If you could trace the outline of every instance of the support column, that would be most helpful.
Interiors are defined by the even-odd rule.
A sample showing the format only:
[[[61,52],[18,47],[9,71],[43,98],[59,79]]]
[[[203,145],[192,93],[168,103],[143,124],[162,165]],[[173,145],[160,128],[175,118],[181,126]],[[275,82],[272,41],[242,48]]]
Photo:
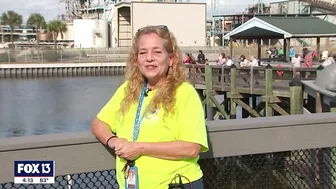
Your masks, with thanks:
[[[236,119],[236,107],[237,105],[235,101],[234,100],[237,93],[236,88],[236,68],[235,64],[232,64],[230,69],[231,71],[231,78],[230,95],[230,119]]]
[[[290,88],[290,114],[303,114],[303,92],[302,85],[301,81],[299,77],[295,77],[289,84]]]
[[[257,39],[258,49],[258,58],[257,58],[260,62],[261,56],[261,39]]]
[[[316,42],[316,51],[317,57],[316,57],[319,62],[320,60],[320,51],[321,53],[320,44],[320,37],[317,37]]]
[[[222,45],[224,48],[225,44],[224,36],[225,34],[225,16],[223,17],[222,28]]]
[[[285,59],[288,63],[290,59],[289,55],[290,53],[289,54],[290,48],[290,38],[286,38],[285,37],[283,46]]]
[[[265,102],[265,116],[268,117],[273,116],[273,110],[270,104],[272,103],[271,101],[273,94],[273,88],[272,81],[273,83],[272,74],[272,67],[269,63],[265,68],[265,78],[266,82],[265,87],[265,97],[266,101]]]
[[[233,56],[233,41],[234,40],[230,39],[230,46],[229,44],[230,51],[229,49],[230,54],[229,52],[231,59]]]
[[[212,101],[210,96],[212,96],[212,83],[213,85],[212,78],[212,66],[210,65],[206,65],[205,68],[205,74],[206,92],[206,108],[207,120],[214,120],[213,105]]]

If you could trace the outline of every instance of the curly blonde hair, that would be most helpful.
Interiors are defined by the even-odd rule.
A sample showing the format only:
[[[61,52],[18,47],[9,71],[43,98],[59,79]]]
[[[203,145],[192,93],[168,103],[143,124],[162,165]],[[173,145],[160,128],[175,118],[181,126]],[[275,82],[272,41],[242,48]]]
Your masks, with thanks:
[[[139,39],[144,35],[155,34],[164,39],[164,47],[173,61],[173,65],[168,68],[167,79],[162,83],[158,86],[156,86],[156,94],[153,98],[149,108],[148,108],[149,112],[154,111],[160,108],[163,108],[165,113],[173,113],[175,107],[176,97],[175,97],[177,89],[183,82],[187,81],[185,73],[185,69],[182,60],[182,54],[180,49],[178,48],[176,39],[173,34],[169,31],[167,27],[152,26],[148,26],[138,30],[133,40],[132,46],[126,67],[126,77],[128,84],[125,88],[125,96],[121,103],[120,113],[123,115],[128,111],[131,105],[138,102],[142,87],[146,78],[141,74],[139,69],[136,64],[138,59],[139,49]]]

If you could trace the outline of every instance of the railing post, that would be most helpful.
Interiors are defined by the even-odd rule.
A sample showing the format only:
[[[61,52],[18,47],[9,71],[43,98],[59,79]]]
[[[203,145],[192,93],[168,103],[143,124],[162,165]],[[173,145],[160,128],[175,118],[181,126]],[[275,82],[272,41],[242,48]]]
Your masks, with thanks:
[[[330,102],[330,112],[336,112],[336,95]]]
[[[237,70],[235,64],[232,64],[230,68],[231,76],[230,81],[231,79],[230,92],[230,119],[236,119],[236,105],[237,107],[235,100],[234,102],[234,98],[237,92],[236,91],[236,82]]]
[[[330,112],[336,112],[336,95],[330,102]],[[333,169],[331,169],[331,183],[335,185],[336,183],[336,171]],[[336,149],[334,148],[333,147],[330,153],[330,155],[331,159],[335,159],[336,153]],[[330,161],[330,162],[333,168],[334,166],[335,168],[335,164],[336,164],[334,161]]]
[[[206,106],[207,120],[214,120],[213,116],[213,104],[211,100],[210,96],[212,96],[212,66],[210,65],[205,65],[205,75],[206,93]]]
[[[316,77],[318,77],[318,76],[324,68],[322,65],[319,65],[316,70]]]
[[[301,81],[299,77],[294,77],[290,83],[289,82],[290,90],[290,114],[303,114],[303,94],[302,85]]]
[[[273,111],[271,105],[270,107],[271,98],[273,95],[272,86],[273,82],[272,73],[272,67],[269,63],[265,68],[265,83],[266,81],[265,88],[265,97],[266,95],[265,101],[266,99],[265,106],[265,115],[266,117],[271,116],[273,115]]]

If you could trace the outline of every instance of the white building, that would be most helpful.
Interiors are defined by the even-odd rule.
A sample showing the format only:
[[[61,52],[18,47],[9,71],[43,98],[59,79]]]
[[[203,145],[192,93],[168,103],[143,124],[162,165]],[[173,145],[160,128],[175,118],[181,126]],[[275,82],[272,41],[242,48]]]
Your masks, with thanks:
[[[135,33],[139,28],[150,25],[166,25],[170,31],[174,33],[180,46],[206,46],[206,3],[186,3],[164,2],[123,2],[125,1],[115,4],[110,4],[103,6],[87,8],[81,16],[81,19],[74,19],[72,24],[68,24],[68,31],[65,35],[68,40],[74,39],[75,48],[92,48],[127,47],[131,46],[132,39]]]
[[[133,37],[139,28],[151,25],[166,25],[170,31],[174,33],[178,41],[178,46],[206,46],[206,3],[186,3],[164,2],[145,2],[133,1],[131,2],[123,2],[116,4],[115,19],[117,32],[116,37],[117,41],[116,42],[117,46],[122,47],[131,46],[131,42]]]

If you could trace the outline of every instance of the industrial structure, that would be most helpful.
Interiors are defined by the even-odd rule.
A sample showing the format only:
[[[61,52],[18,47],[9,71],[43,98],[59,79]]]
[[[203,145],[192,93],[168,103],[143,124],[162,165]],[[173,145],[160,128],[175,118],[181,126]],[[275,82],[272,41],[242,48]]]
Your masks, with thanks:
[[[215,45],[221,45],[225,44],[225,40],[222,36],[233,30],[246,22],[256,16],[281,17],[307,17],[313,16],[330,22],[334,24],[336,23],[336,0],[288,0],[270,3],[266,4],[261,0],[259,0],[257,4],[249,5],[245,12],[239,14],[235,14],[227,15],[229,14],[220,15],[218,14],[213,16],[214,18],[213,22],[208,22],[208,31],[209,31],[210,25],[213,26],[212,23],[215,23],[213,28],[213,32],[209,32],[207,33],[213,33],[215,36]],[[306,46],[311,45],[317,43],[312,39],[303,39],[299,38],[295,41],[292,41],[293,45],[301,45]],[[321,44],[325,44],[328,45],[332,43],[336,43],[336,39],[332,38],[326,39],[321,39]],[[239,44],[244,43],[242,44],[253,42],[253,40],[248,41],[238,41]],[[273,45],[279,42],[277,41],[269,41],[269,45]]]
[[[206,3],[191,3],[173,0],[159,1],[122,1],[100,0],[63,0],[66,7],[66,14],[59,17],[68,24],[67,38],[72,38],[74,41],[74,46],[78,48],[99,47],[103,47],[107,48],[114,47],[129,47],[135,30],[141,26],[162,24],[166,25],[177,35],[180,45],[185,46],[206,46],[205,38],[206,8]],[[194,35],[186,34],[183,25],[188,22],[194,31]],[[173,15],[168,18],[166,15],[170,14],[171,10],[175,10]],[[147,10],[152,10],[156,13],[151,13]],[[171,19],[176,15],[177,19]],[[175,21],[179,18],[179,22]],[[202,14],[196,14],[197,12]],[[151,15],[157,15],[154,17]]]
[[[63,0],[59,1],[65,6],[65,14],[60,15],[59,19],[67,23],[67,32],[63,34],[64,39],[58,38],[60,42],[71,43],[70,47],[81,48],[101,47],[105,48],[116,47],[129,47],[134,33],[135,27],[145,24],[170,24],[169,28],[173,28],[179,37],[181,46],[200,46],[204,45],[213,46],[221,46],[227,44],[223,36],[234,29],[256,16],[300,17],[314,16],[328,21],[332,23],[336,23],[336,0],[290,0],[268,3],[267,4],[262,0],[258,0],[256,4],[248,5],[246,9],[243,13],[227,15],[229,14],[220,15],[225,7],[220,4],[220,0],[210,0],[210,10],[203,9],[204,5],[199,10],[201,13],[195,11],[200,4],[189,2],[192,0],[137,0],[133,1],[123,0]],[[14,40],[21,40],[32,39],[33,43],[36,33],[30,29],[24,29],[14,33]],[[142,12],[135,9],[134,5],[140,2],[146,4],[147,8],[155,8],[147,10],[155,10],[160,7],[161,12],[156,14],[154,19],[153,14],[149,15],[149,11],[142,10]],[[179,12],[174,11],[174,15],[178,15],[178,23],[176,21],[169,23],[170,19],[165,19],[166,15],[172,16],[170,10],[179,10]],[[304,39],[297,39],[296,43],[304,45],[314,44],[314,40]],[[53,38],[49,35],[41,33],[40,41],[49,41],[52,43]],[[4,28],[0,32],[5,39],[11,34]],[[203,22],[206,17],[208,11],[213,15],[212,19]],[[193,30],[184,36],[182,30]],[[330,38],[327,42],[336,43],[336,39]],[[183,9],[179,9],[180,5],[190,8]],[[205,42],[203,44],[203,38],[205,38]],[[137,18],[143,18],[141,21]],[[175,9],[171,9],[173,5]],[[324,40],[321,40],[322,45]]]

